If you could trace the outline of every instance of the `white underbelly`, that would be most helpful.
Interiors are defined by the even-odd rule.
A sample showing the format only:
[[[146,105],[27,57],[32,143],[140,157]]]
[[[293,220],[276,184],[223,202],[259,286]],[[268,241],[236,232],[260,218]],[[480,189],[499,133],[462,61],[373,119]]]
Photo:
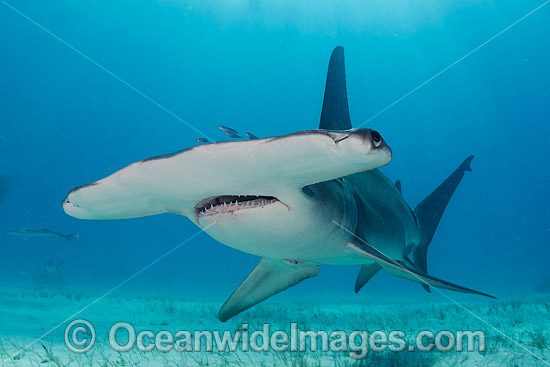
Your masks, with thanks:
[[[224,213],[213,216],[199,218],[199,223],[202,228],[208,227],[206,233],[221,243],[241,251],[263,257],[287,259],[310,262],[320,259],[344,256],[346,255],[346,243],[349,235],[333,224],[310,220],[313,216],[302,213],[290,212],[286,206],[281,204],[273,204],[263,214],[261,210],[244,211],[235,213]]]

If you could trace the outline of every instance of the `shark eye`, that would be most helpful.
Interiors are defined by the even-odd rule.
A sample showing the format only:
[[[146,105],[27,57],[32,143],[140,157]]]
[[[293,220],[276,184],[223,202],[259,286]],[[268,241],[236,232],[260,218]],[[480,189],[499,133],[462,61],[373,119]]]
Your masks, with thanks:
[[[380,134],[376,131],[375,130],[371,130],[370,133],[371,138],[376,148],[380,146],[382,142],[382,138]]]

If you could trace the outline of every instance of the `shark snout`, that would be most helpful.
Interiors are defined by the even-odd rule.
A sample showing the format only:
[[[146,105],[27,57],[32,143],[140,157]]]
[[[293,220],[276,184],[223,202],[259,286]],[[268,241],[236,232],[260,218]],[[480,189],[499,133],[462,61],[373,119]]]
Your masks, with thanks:
[[[97,191],[98,185],[95,183],[90,184],[77,187],[69,191],[66,197],[62,201],[62,208],[67,215],[80,219],[104,219],[102,218],[97,218],[98,213],[97,212],[108,211],[109,206],[104,204],[108,202],[98,195],[94,196],[94,191]]]
[[[69,196],[68,196],[62,200],[62,206],[65,213],[73,217],[86,219],[85,217],[83,218],[82,214],[82,210],[80,210],[79,205],[70,201]]]

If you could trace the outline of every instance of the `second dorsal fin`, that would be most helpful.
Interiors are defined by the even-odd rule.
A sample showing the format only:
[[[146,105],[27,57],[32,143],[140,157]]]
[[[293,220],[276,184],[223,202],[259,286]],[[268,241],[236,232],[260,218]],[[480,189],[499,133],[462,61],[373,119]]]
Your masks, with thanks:
[[[352,128],[349,111],[346,83],[345,65],[344,58],[344,48],[338,45],[333,51],[330,60],[327,75],[323,104],[319,129],[330,130],[348,130]]]

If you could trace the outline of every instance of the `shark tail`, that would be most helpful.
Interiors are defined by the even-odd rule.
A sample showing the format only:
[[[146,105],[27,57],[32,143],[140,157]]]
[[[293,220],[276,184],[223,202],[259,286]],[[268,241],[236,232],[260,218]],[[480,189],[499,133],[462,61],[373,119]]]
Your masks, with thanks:
[[[74,239],[79,237],[79,234],[78,233],[75,233],[71,234],[63,235],[64,238],[70,242],[72,242]]]
[[[414,211],[421,233],[421,243],[413,249],[413,255],[414,265],[420,269],[423,273],[427,274],[427,255],[428,249],[444,211],[451,198],[461,181],[466,171],[471,171],[470,164],[475,156],[471,155],[463,161],[459,167],[442,183],[429,195],[417,205]],[[430,293],[429,285],[423,283],[423,288]]]
[[[60,276],[62,275],[60,270],[59,267],[65,262],[63,261],[59,262],[56,266],[56,269]]]

